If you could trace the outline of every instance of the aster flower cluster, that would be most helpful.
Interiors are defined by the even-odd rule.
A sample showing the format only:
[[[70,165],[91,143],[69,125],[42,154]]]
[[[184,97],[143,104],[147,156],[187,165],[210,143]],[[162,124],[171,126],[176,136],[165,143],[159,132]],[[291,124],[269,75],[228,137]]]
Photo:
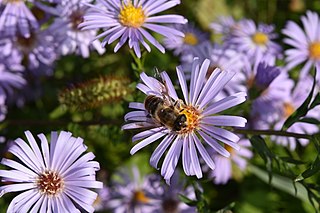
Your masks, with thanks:
[[[263,9],[251,0],[240,5],[235,1],[149,0],[0,0],[0,202],[0,212],[73,212],[160,213],[229,212],[277,212],[284,209],[288,212],[308,212],[319,209],[319,184],[320,128],[320,20],[317,3],[294,0],[277,2],[278,9],[267,3],[267,7]],[[227,11],[236,16],[222,15]]]

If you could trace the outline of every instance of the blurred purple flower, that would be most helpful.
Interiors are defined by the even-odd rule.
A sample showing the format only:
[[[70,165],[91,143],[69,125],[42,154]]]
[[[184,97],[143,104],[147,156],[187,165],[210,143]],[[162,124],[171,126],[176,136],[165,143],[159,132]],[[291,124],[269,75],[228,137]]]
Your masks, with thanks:
[[[268,25],[260,23],[261,24],[256,25],[253,20],[244,19],[238,22],[238,27],[233,30],[231,38],[227,40],[227,46],[229,45],[234,48],[238,51],[245,53],[249,59],[254,61],[257,58],[266,57],[264,56],[276,58],[280,57],[281,50],[282,50],[280,45],[274,42],[274,39],[277,38],[277,34],[274,31],[274,25]]]
[[[92,9],[84,17],[84,22],[79,25],[83,30],[87,30],[103,28],[104,32],[97,36],[96,39],[104,37],[102,44],[104,46],[113,42],[118,39],[120,39],[113,51],[117,52],[121,46],[123,46],[128,39],[129,47],[134,49],[135,54],[140,58],[141,57],[140,42],[150,53],[151,49],[150,46],[146,43],[144,39],[148,40],[153,45],[163,53],[166,52],[164,48],[146,29],[153,31],[167,37],[174,37],[178,36],[183,37],[183,33],[171,27],[160,25],[157,23],[164,24],[184,24],[188,21],[179,15],[167,15],[153,16],[153,15],[166,10],[180,4],[180,0],[134,0],[136,1],[128,0],[115,0],[111,1],[99,0],[97,5],[89,5]]]
[[[238,143],[239,147],[240,145],[240,150],[236,151],[231,149],[227,146],[226,148],[231,154],[230,158],[227,158],[223,156],[215,154],[216,169],[210,172],[210,177],[214,179],[214,183],[217,184],[226,184],[232,177],[233,170],[232,165],[233,164],[237,166],[241,171],[245,170],[247,166],[247,160],[251,158],[252,158],[253,154],[251,150],[250,151],[251,144],[248,139],[240,139]]]
[[[219,16],[218,19],[210,24],[210,28],[213,30],[214,34],[222,34],[222,39],[223,41],[227,41],[231,36],[234,30],[238,28],[239,27],[238,22],[233,19],[233,17],[229,16]]]
[[[320,22],[318,13],[310,11],[307,11],[306,16],[302,16],[301,19],[303,26],[304,30],[292,21],[288,21],[286,27],[281,32],[289,38],[284,38],[285,43],[293,47],[285,51],[286,58],[285,59],[287,63],[286,68],[289,70],[302,63],[305,63],[303,67],[300,72],[300,77],[305,77],[308,73],[312,66],[316,66],[320,69]],[[320,78],[318,73],[317,79],[320,79]]]
[[[51,66],[56,59],[57,55],[55,51],[56,44],[54,38],[48,30],[41,30],[37,31],[32,31],[30,37],[26,38],[19,35],[11,38],[4,38],[7,44],[0,46],[0,54],[7,53],[7,55],[14,54],[18,55],[19,58],[22,58],[22,61],[25,61],[27,69],[33,70],[39,68],[42,64],[46,65]]]
[[[185,126],[179,130],[174,130],[166,125],[162,125],[158,120],[151,118],[143,103],[131,103],[129,107],[137,110],[125,115],[125,120],[132,122],[123,126],[123,129],[132,129],[149,128],[149,129],[135,135],[131,140],[140,142],[133,147],[130,152],[132,154],[151,143],[163,138],[161,142],[151,156],[150,163],[153,167],[158,168],[158,162],[168,148],[170,149],[164,159],[161,169],[161,174],[168,183],[175,170],[179,158],[182,150],[182,163],[184,171],[187,175],[196,175],[198,179],[202,177],[202,173],[197,152],[198,152],[211,169],[215,168],[214,162],[205,149],[202,142],[210,146],[223,156],[229,157],[230,153],[219,144],[218,140],[238,150],[239,146],[235,143],[239,140],[239,137],[230,131],[220,128],[220,126],[229,126],[244,127],[247,120],[239,116],[219,115],[215,115],[220,112],[237,105],[245,101],[246,94],[242,92],[235,94],[215,102],[212,101],[215,97],[231,79],[235,73],[218,69],[213,72],[206,81],[206,74],[211,62],[207,59],[200,65],[199,60],[195,58],[191,75],[190,91],[188,91],[186,80],[181,68],[177,66],[177,73],[184,97],[184,101],[179,99],[172,83],[166,72],[161,73],[165,85],[154,78],[150,77],[143,73],[140,76],[144,84],[139,83],[136,87],[147,95],[154,95],[164,100],[166,104],[170,106],[170,102],[175,102],[179,109],[179,116],[184,116],[186,121]]]
[[[15,36],[18,34],[26,38],[28,38],[31,36],[31,32],[39,29],[39,25],[36,19],[30,10],[25,3],[25,0],[13,0],[15,1],[9,0],[0,0],[0,13],[1,11],[0,20],[0,34],[7,36]],[[4,7],[2,11],[1,7]]]
[[[155,190],[159,190],[151,187],[150,182],[150,178],[153,176],[145,176],[141,177],[140,173],[137,167],[132,167],[132,174],[133,175],[129,174],[130,170],[125,169],[117,174],[118,177],[114,180],[110,189],[110,198],[106,204],[108,209],[112,210],[112,212],[122,213],[133,212],[152,212],[156,209],[160,202],[154,199]]]
[[[23,87],[26,83],[25,79],[22,77],[21,73],[17,72],[10,71],[5,65],[0,62],[0,95],[4,94],[7,96],[12,96],[14,92],[15,89],[18,89]]]
[[[201,31],[193,25],[188,23],[186,24],[179,24],[173,25],[173,28],[177,29],[177,30],[182,32],[186,35],[184,37],[178,36],[173,36],[164,38],[163,42],[166,49],[173,50],[174,54],[177,55],[188,55],[192,53],[194,48],[203,42],[209,40],[209,34]]]
[[[0,122],[2,122],[6,117],[7,111],[7,107],[5,102],[6,98],[6,96],[0,92]],[[2,141],[2,137],[0,134],[0,143],[4,142]]]
[[[234,77],[227,83],[223,89],[215,98],[215,100],[219,100],[232,94],[242,91],[246,91],[245,87],[242,83],[245,79],[244,74],[240,71],[244,68],[244,63],[248,63],[242,54],[234,50],[222,45],[216,43],[212,45],[210,41],[206,41],[199,45],[193,49],[193,56],[198,58],[203,62],[207,57],[210,61],[210,65],[206,77],[207,79],[215,69],[218,68],[222,70],[226,70],[231,71],[236,73]],[[192,63],[185,63],[182,65],[185,72],[186,76],[190,76],[189,72],[192,66]]]
[[[83,2],[76,0],[69,0],[58,5],[55,10],[51,10],[50,12],[59,17],[54,18],[54,22],[50,25],[49,29],[52,33],[57,39],[59,51],[62,55],[66,55],[71,54],[75,52],[85,58],[89,57],[90,53],[90,48],[94,48],[100,54],[104,54],[105,50],[101,45],[101,43],[97,40],[91,41],[96,37],[97,29],[93,30],[83,30],[81,31],[78,27],[79,24],[83,22],[83,18],[90,7],[83,5]]]
[[[99,163],[91,160],[95,157],[92,152],[82,155],[87,148],[83,143],[83,139],[72,137],[72,133],[61,131],[59,135],[57,132],[51,132],[51,138],[50,147],[44,134],[37,135],[41,141],[41,149],[32,134],[27,130],[25,133],[28,143],[19,138],[10,146],[8,151],[17,157],[20,161],[16,161],[9,159],[2,159],[1,164],[5,165],[12,168],[12,170],[0,170],[0,174],[3,182],[7,182],[8,184],[0,187],[1,196],[9,192],[14,192],[25,191],[13,199],[6,212],[80,212],[79,207],[88,212],[94,212],[92,204],[98,195],[88,188],[102,188],[102,183],[95,180],[96,171],[99,170]]]
[[[299,107],[300,107],[310,93],[312,84],[312,79],[309,75],[304,78],[299,80],[299,81],[289,97],[286,98],[283,103],[278,105],[279,117],[277,121],[274,125],[274,130],[281,130],[282,127],[287,118]],[[319,131],[319,127],[317,125],[303,122],[297,122],[288,128],[288,131],[291,132],[311,135]],[[289,146],[290,150],[295,150],[297,141],[302,145],[306,145],[309,141],[307,139],[288,137],[272,136],[272,139],[278,143],[285,146]],[[320,107],[316,105],[316,107],[310,110],[305,117],[312,118],[319,120],[320,118]]]

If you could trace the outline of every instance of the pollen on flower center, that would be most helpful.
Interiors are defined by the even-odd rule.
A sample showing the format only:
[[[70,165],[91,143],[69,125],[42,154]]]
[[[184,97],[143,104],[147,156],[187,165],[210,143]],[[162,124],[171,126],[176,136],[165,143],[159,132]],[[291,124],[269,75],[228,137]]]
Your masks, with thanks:
[[[132,200],[135,203],[148,203],[150,199],[146,196],[144,192],[140,190],[136,190],[138,191],[135,191],[133,195]]]
[[[318,60],[320,60],[320,42],[313,42],[315,43],[311,43],[309,46],[309,53],[311,58]]]
[[[198,44],[198,42],[199,42],[197,37],[192,33],[186,33],[184,39],[184,43],[189,45],[194,46]]]
[[[286,102],[286,104],[285,102],[283,106],[284,112],[284,117],[287,118],[291,115],[292,115],[292,114],[295,110],[295,109],[292,105],[291,103]]]
[[[256,32],[258,33],[255,33],[252,37],[253,42],[258,45],[266,45],[266,44],[269,40],[268,36],[264,33],[260,32]]]
[[[129,27],[138,28],[142,26],[144,24],[145,20],[146,17],[142,8],[142,6],[138,7],[134,7],[131,2],[127,5],[123,4],[123,6],[119,14],[119,20],[122,25]]]
[[[58,194],[63,190],[64,186],[64,182],[60,175],[56,172],[50,171],[45,171],[44,173],[40,174],[38,178],[36,183],[39,190],[43,193],[48,195],[49,196],[54,196]]]
[[[187,106],[182,106],[181,113],[185,115],[187,119],[187,126],[182,129],[177,133],[182,134],[190,133],[199,126],[201,115],[200,117],[200,112],[194,107],[189,105]]]

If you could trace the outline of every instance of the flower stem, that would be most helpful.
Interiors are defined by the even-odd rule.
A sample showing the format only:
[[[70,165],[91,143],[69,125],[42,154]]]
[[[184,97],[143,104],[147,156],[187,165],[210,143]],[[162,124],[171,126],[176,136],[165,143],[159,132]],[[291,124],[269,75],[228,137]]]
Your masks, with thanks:
[[[312,137],[312,135],[302,134],[290,132],[285,131],[269,130],[260,130],[242,129],[233,129],[233,132],[236,133],[240,134],[257,135],[273,135],[280,136],[291,137],[298,138],[311,139]]]

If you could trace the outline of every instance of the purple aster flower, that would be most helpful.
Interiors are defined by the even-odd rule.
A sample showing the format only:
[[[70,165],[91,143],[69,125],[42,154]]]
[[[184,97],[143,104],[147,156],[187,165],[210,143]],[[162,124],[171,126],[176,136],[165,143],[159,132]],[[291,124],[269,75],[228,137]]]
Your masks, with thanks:
[[[280,56],[281,48],[274,40],[278,36],[274,32],[274,25],[268,25],[261,23],[257,25],[251,20],[242,20],[238,22],[239,27],[233,30],[232,37],[227,41],[227,45],[230,45],[238,51],[245,53],[249,59],[253,59],[260,58],[265,56],[277,58]]]
[[[269,122],[271,122],[275,120],[277,116],[277,105],[285,100],[289,95],[290,97],[290,92],[294,85],[294,81],[290,79],[286,71],[278,67],[268,64],[264,62],[259,62],[251,68],[248,67],[245,71],[247,78],[246,85],[247,83],[249,97],[253,100],[252,107],[251,116],[254,121],[254,128],[259,129],[264,128],[260,122],[266,120]]]
[[[292,21],[288,21],[286,27],[282,31],[288,38],[283,39],[285,43],[293,47],[285,51],[286,58],[285,59],[287,63],[286,68],[289,70],[298,65],[302,63],[305,63],[303,67],[300,72],[300,75],[302,78],[306,76],[310,70],[311,67],[314,66],[320,67],[320,22],[318,13],[309,11],[307,11],[306,16],[302,16],[301,19],[303,26],[304,30]],[[320,79],[319,74],[317,79]]]
[[[102,0],[98,0],[98,5],[88,5],[93,8],[84,17],[84,22],[78,25],[84,30],[103,28],[104,32],[97,36],[96,39],[104,37],[102,44],[104,46],[113,42],[119,38],[119,41],[113,50],[116,52],[121,48],[128,39],[129,47],[134,49],[135,54],[140,58],[141,56],[140,43],[144,46],[146,50],[150,52],[151,50],[150,46],[146,43],[144,39],[148,40],[153,45],[163,53],[165,52],[164,47],[146,30],[150,30],[160,34],[166,37],[174,37],[178,36],[183,37],[183,33],[171,27],[160,25],[161,24],[184,24],[188,21],[179,15],[165,15],[153,16],[156,14],[180,4],[180,0],[134,0],[136,1],[128,0],[116,0],[110,1]]]
[[[242,139],[238,141],[238,145],[240,146],[240,150],[236,151],[237,150],[230,149],[230,147],[226,146],[226,148],[230,153],[231,154],[230,158],[227,158],[223,156],[219,155],[218,155],[213,151],[211,152],[215,153],[215,155],[216,169],[210,172],[210,176],[214,179],[214,183],[217,184],[226,184],[232,177],[233,169],[232,164],[236,165],[241,171],[245,170],[247,166],[247,160],[251,158],[252,158],[253,154],[251,150],[250,151],[251,144],[248,139]]]
[[[179,199],[179,195],[182,195],[192,200],[196,200],[195,189],[191,186],[186,186],[186,181],[180,176],[180,172],[176,171],[173,175],[170,185],[163,184],[161,181],[161,176],[157,175],[153,175],[150,179],[152,188],[155,189],[155,195],[156,199],[160,200],[159,208],[153,211],[155,213],[165,213],[163,212],[170,213],[192,213],[196,212],[196,207],[189,206],[183,202]]]
[[[233,31],[240,27],[238,24],[238,22],[234,20],[234,18],[230,16],[222,16],[218,17],[217,21],[213,22],[210,24],[210,28],[212,29],[215,34],[221,34],[222,36],[222,40],[225,41],[226,41],[231,38],[229,37],[232,35]]]
[[[215,97],[231,79],[235,73],[218,69],[213,72],[206,81],[206,74],[210,64],[210,61],[206,59],[202,64],[199,64],[199,59],[195,58],[191,74],[191,81],[188,89],[185,77],[180,67],[176,67],[180,85],[182,89],[184,100],[179,99],[172,83],[166,72],[161,73],[163,82],[148,76],[144,72],[140,76],[143,82],[136,86],[147,95],[145,103],[132,103],[128,106],[136,110],[125,115],[125,120],[131,122],[123,126],[123,129],[148,129],[134,135],[132,141],[141,141],[133,147],[130,152],[132,154],[151,143],[161,139],[161,142],[151,156],[150,163],[153,167],[158,168],[158,162],[168,148],[169,150],[164,159],[161,169],[161,174],[168,184],[175,169],[182,150],[182,163],[184,171],[187,175],[196,175],[198,179],[202,177],[202,173],[197,152],[201,156],[211,169],[215,168],[214,162],[204,147],[203,143],[210,146],[220,154],[226,157],[230,157],[230,153],[217,141],[227,144],[236,149],[240,148],[236,143],[240,138],[233,133],[220,127],[221,126],[229,126],[244,127],[247,120],[239,116],[221,115],[217,115],[219,112],[244,102],[246,94],[242,92],[235,94],[215,102],[212,101]]]
[[[183,32],[186,35],[183,37],[179,36],[169,37],[164,38],[163,42],[165,47],[170,50],[173,50],[175,55],[179,55],[192,54],[189,52],[193,52],[193,49],[197,46],[203,42],[208,40],[210,36],[206,33],[201,31],[191,24],[177,24],[172,26],[179,31]]]
[[[9,147],[8,151],[18,158],[20,162],[9,159],[2,159],[1,164],[5,165],[12,168],[12,170],[0,170],[0,174],[3,182],[8,182],[8,184],[0,187],[1,196],[9,192],[25,191],[13,199],[8,207],[7,212],[80,212],[79,207],[88,212],[94,212],[92,204],[98,195],[88,188],[101,188],[103,183],[96,181],[95,173],[99,168],[99,163],[91,160],[95,157],[92,153],[83,154],[87,148],[83,143],[83,139],[72,137],[70,132],[61,131],[59,135],[56,131],[51,133],[50,146],[44,134],[39,134],[38,136],[41,142],[41,147],[39,147],[33,135],[28,131],[24,132],[29,143],[20,138],[16,139],[12,146]]]
[[[40,30],[31,32],[31,35],[27,38],[19,35],[9,39],[5,38],[6,42],[6,45],[0,47],[0,52],[5,52],[9,54],[13,54],[13,52],[18,51],[19,57],[24,59],[22,60],[26,62],[26,67],[31,70],[37,69],[43,64],[49,66],[51,66],[56,59],[57,55],[55,51],[56,44],[54,38],[48,30]]]
[[[110,199],[106,204],[108,209],[112,210],[112,212],[122,213],[133,212],[152,212],[156,209],[160,202],[154,199],[155,190],[151,185],[150,178],[153,176],[147,176],[141,177],[140,173],[137,167],[132,167],[132,175],[127,172],[131,170],[126,169],[118,173],[118,177],[112,184],[112,188],[110,188]]]
[[[4,8],[2,12],[0,7],[1,14],[0,19],[0,34],[8,36],[14,36],[18,34],[28,39],[31,35],[31,31],[36,30],[40,27],[36,19],[30,10],[25,3],[25,0],[0,0],[0,6],[1,8],[4,4]]]
[[[0,62],[0,93],[1,95],[4,94],[9,97],[13,95],[15,89],[18,89],[23,87],[26,83],[25,79],[22,76],[20,72],[16,72],[10,71],[8,69],[5,65]]]
[[[239,53],[234,50],[222,45],[216,44],[218,43],[213,44],[209,41],[204,42],[195,48],[192,55],[199,58],[203,62],[206,58],[210,59],[210,65],[206,77],[208,78],[211,74],[216,68],[220,68],[222,70],[226,70],[231,71],[236,73],[234,77],[227,83],[222,91],[217,95],[215,99],[219,100],[234,93],[242,91],[246,91],[245,87],[242,83],[245,79],[245,75],[241,71],[243,68],[245,63],[247,62],[245,57],[240,53]],[[186,72],[185,71],[186,76],[190,76],[189,72],[190,72],[192,66],[191,62],[183,64],[183,68]]]
[[[280,130],[286,120],[305,100],[310,92],[312,84],[312,79],[310,76],[306,76],[304,79],[300,79],[290,96],[285,99],[282,103],[278,105],[279,117],[277,121],[274,125],[274,130]],[[313,124],[301,122],[297,122],[288,128],[288,131],[296,133],[307,134],[311,135],[319,131],[319,127]],[[309,141],[306,139],[298,139],[290,137],[271,136],[277,143],[287,146],[292,150],[295,150],[297,140],[301,145],[306,145]],[[306,117],[310,117],[319,120],[320,118],[320,107],[318,106],[308,111]]]
[[[87,11],[88,11],[89,7],[84,5],[81,1],[77,0],[70,0],[58,5],[55,11],[50,11],[59,17],[54,18],[54,22],[50,25],[49,29],[58,39],[59,48],[59,52],[63,55],[71,54],[75,52],[85,58],[89,57],[90,53],[90,48],[94,48],[100,54],[104,54],[105,50],[101,45],[101,43],[97,40],[92,41],[96,36],[98,30],[79,30],[78,25],[83,22],[83,17]]]
[[[107,208],[107,204],[110,198],[110,191],[109,187],[105,186],[102,187],[104,188],[102,188],[97,191],[98,195],[96,199],[93,204],[93,206],[95,209],[95,211],[99,211],[106,210]]]

